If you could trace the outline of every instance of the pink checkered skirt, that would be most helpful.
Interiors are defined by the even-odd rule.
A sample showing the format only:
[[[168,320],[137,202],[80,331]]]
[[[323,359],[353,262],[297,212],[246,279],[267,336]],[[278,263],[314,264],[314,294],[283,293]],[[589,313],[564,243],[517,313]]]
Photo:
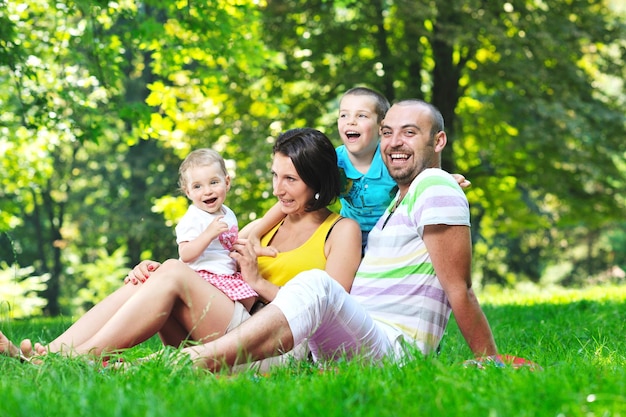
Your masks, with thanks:
[[[202,278],[226,294],[230,298],[235,301],[258,296],[258,295],[242,277],[240,272],[231,275],[223,274],[217,274],[204,270],[198,271],[198,273]]]

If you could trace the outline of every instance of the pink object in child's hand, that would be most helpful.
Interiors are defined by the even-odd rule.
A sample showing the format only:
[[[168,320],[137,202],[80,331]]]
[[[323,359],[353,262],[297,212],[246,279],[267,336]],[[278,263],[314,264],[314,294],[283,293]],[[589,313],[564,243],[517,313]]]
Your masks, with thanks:
[[[236,226],[232,226],[230,230],[219,235],[219,240],[223,247],[229,251],[232,251],[234,245],[238,238],[238,230]]]

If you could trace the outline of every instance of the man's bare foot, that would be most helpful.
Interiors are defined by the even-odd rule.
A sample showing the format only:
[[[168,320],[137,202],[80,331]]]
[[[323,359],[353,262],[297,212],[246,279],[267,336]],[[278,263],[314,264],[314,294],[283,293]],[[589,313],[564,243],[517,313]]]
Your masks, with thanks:
[[[11,357],[15,358],[19,358],[21,353],[19,348],[18,348],[0,331],[0,354]]]

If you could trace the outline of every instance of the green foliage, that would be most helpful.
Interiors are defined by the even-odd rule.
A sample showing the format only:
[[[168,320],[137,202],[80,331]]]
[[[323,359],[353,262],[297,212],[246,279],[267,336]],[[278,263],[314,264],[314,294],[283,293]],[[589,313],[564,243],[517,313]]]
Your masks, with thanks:
[[[122,246],[109,255],[103,247],[97,251],[95,260],[88,262],[83,262],[78,259],[73,259],[68,262],[71,274],[81,278],[80,282],[78,280],[66,283],[67,287],[75,290],[69,292],[67,304],[73,307],[71,311],[78,315],[82,314],[121,286],[124,278],[128,272],[126,253],[126,248]]]
[[[93,31],[102,29],[97,23],[103,12],[96,3],[85,2],[80,5],[41,1],[17,4],[12,2],[3,9],[15,26],[7,61],[3,63],[3,86],[0,98],[4,105],[1,141],[6,174],[2,179],[2,192],[9,204],[2,204],[2,210],[11,210],[10,215],[21,218],[23,226],[15,230],[33,238],[18,242],[19,254],[25,258],[26,263],[35,265],[39,272],[51,274],[46,293],[49,314],[57,314],[61,308],[58,304],[64,271],[60,251],[68,245],[64,235],[66,224],[71,229],[77,227],[72,216],[83,201],[77,199],[89,173],[84,167],[93,156],[87,151],[120,140],[124,125],[114,112],[120,93],[120,83],[114,78],[120,73],[114,65],[104,68],[102,59],[111,54],[108,42]]]
[[[615,159],[625,153],[623,110],[619,110],[624,97],[609,86],[624,76],[623,69],[607,65],[623,61],[614,51],[621,46],[610,41],[625,29],[623,23],[600,2],[553,3],[548,6],[531,2],[509,2],[502,8],[496,4],[479,17],[477,24],[487,21],[495,23],[492,27],[478,29],[480,48],[468,63],[467,97],[461,99],[460,113],[469,115],[462,129],[472,148],[456,147],[459,169],[475,180],[474,185],[485,190],[473,195],[469,193],[480,234],[490,248],[497,245],[507,252],[500,261],[511,267],[520,252],[526,259],[513,270],[525,278],[537,281],[542,277],[548,264],[539,260],[577,257],[574,282],[582,282],[611,265],[606,258],[596,257],[596,250],[582,252],[578,250],[581,241],[599,244],[602,240],[600,230],[613,227],[624,212],[624,200],[617,190],[624,185],[624,170]],[[493,182],[514,176],[516,184],[512,193],[492,187]],[[583,9],[589,12],[589,19],[579,19]],[[491,269],[491,259],[481,265],[481,269]],[[577,15],[569,14],[570,6],[578,9]]]
[[[0,262],[0,293],[2,296],[0,299],[0,318],[16,319],[40,315],[46,304],[46,300],[40,297],[37,293],[45,289],[47,281],[50,277],[45,275],[41,276],[33,275],[34,271],[34,267],[21,268],[17,265],[10,265],[4,262]]]
[[[626,229],[626,225],[622,223],[616,229],[612,230],[607,233],[608,245],[611,249],[611,253],[610,254],[612,258],[611,262],[620,267],[624,270],[626,270],[626,234],[622,232]]]

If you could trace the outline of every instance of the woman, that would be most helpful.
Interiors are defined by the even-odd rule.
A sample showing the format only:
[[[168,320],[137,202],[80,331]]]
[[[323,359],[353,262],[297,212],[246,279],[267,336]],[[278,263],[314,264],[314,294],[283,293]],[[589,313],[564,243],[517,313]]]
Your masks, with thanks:
[[[272,167],[274,194],[278,198],[286,217],[273,231],[269,244],[279,252],[273,261],[269,258],[264,259],[264,273],[260,274],[254,249],[250,241],[240,240],[234,245],[232,256],[239,263],[242,276],[264,301],[271,301],[280,289],[273,281],[285,267],[285,261],[290,253],[307,248],[307,256],[291,257],[289,261],[290,274],[314,268],[324,269],[349,292],[360,258],[360,230],[357,222],[333,214],[327,207],[339,194],[340,183],[335,150],[329,139],[316,129],[304,128],[287,131],[278,138],[273,150]],[[176,346],[192,341],[206,343],[233,329],[250,316],[245,308],[202,279],[190,268],[178,260],[169,260],[162,264],[152,261],[144,261],[134,268],[125,279],[126,284],[96,305],[56,339],[46,346],[35,345],[35,353],[57,352],[79,354],[103,355],[137,345],[158,332],[164,344]],[[0,332],[0,352],[17,357],[19,350]],[[34,352],[27,339],[20,345],[27,358]]]

